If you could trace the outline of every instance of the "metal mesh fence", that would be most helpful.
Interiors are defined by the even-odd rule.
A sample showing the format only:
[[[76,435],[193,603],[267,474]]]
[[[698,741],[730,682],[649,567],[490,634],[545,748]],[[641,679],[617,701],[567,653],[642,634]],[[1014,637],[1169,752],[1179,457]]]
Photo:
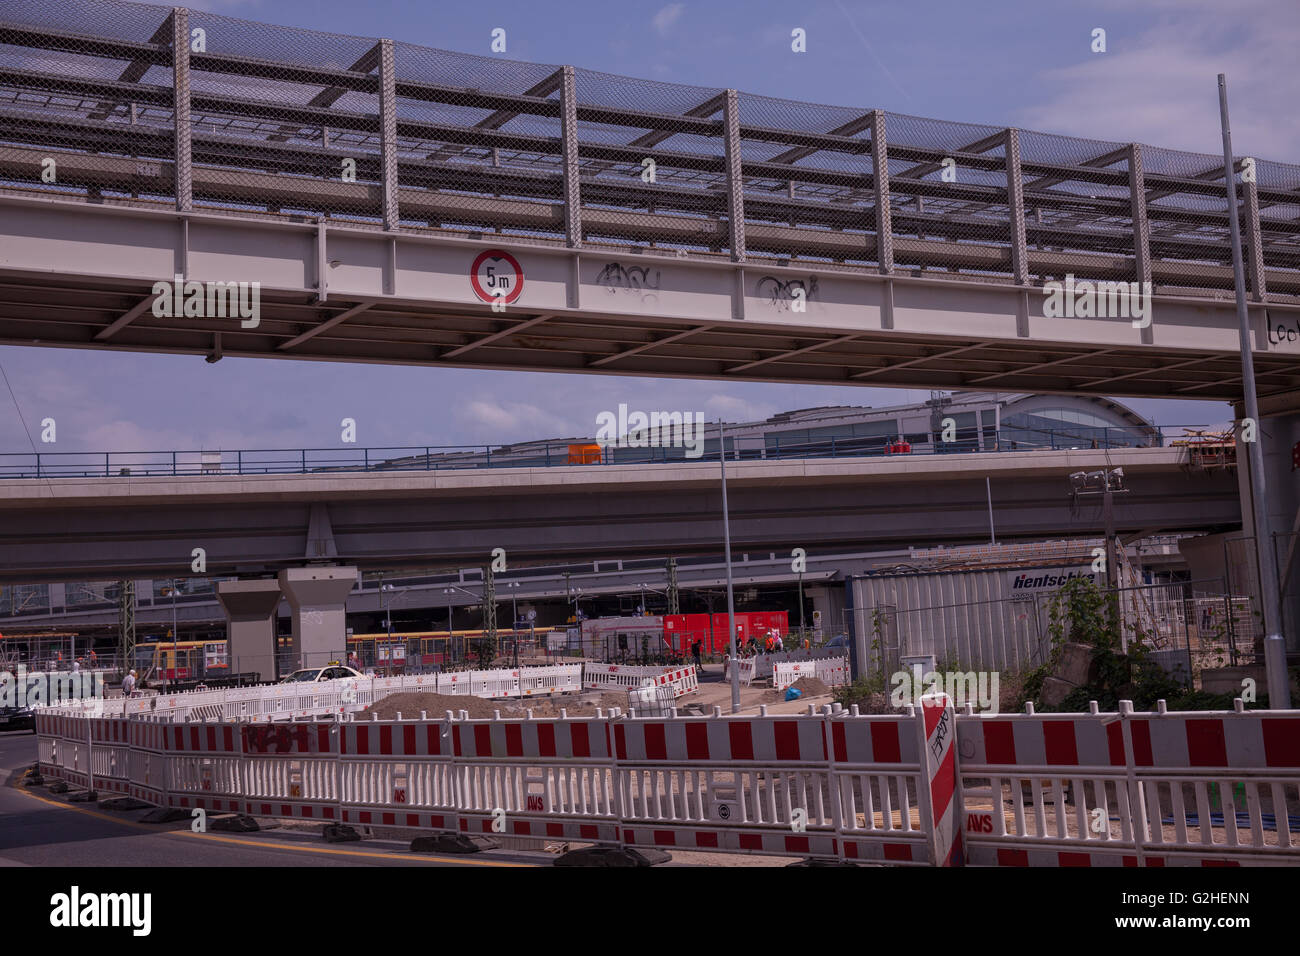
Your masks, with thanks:
[[[1152,281],[1156,293],[1227,296],[1232,280],[1222,160],[1210,155],[816,104],[447,51],[411,44],[268,25],[205,12],[103,0],[4,0],[0,5],[0,187],[102,202],[130,202],[250,215],[341,219],[354,225],[663,251],[678,255],[806,261],[852,269],[1000,282],[1041,283],[1072,275],[1091,281]],[[1253,296],[1290,302],[1300,293],[1300,165],[1241,158],[1237,186]]]
[[[927,607],[901,607],[896,604],[879,604],[845,611],[855,633],[866,634],[870,671],[891,675],[902,669],[902,658],[933,654],[938,670],[992,669],[1014,674],[1046,664],[1052,649],[1051,592],[1035,592],[1008,598],[935,604]],[[1262,663],[1262,629],[1251,592],[1229,590],[1222,580],[1147,585],[1117,590],[1122,626],[1129,638],[1141,641],[1162,667],[1199,681],[1203,669]]]

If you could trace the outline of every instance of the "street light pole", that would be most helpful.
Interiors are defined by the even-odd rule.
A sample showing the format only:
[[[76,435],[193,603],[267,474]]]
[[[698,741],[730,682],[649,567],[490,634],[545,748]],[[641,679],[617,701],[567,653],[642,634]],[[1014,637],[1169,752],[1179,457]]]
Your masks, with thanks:
[[[512,589],[512,638],[514,667],[518,669],[518,634],[517,589],[519,586],[519,582],[510,582],[507,586]]]
[[[177,676],[179,671],[178,648],[177,614],[176,601],[176,593],[177,579],[172,579],[170,588],[171,592],[173,616],[173,629],[172,627],[173,641],[172,674]],[[170,684],[174,678],[169,676],[166,682],[167,689],[170,690]]]
[[[450,588],[443,591],[447,595],[448,613],[448,641],[446,658],[450,661],[452,658],[454,637],[453,633],[452,606],[451,596],[453,592]]]
[[[725,560],[726,564],[729,638],[729,649],[731,664],[731,692],[732,712],[736,713],[740,710],[739,666],[737,654],[732,559],[730,538],[729,515],[725,462],[726,456],[725,435],[723,422],[719,419],[719,446],[721,466],[721,481]]]
[[[1226,89],[1226,75],[1218,74],[1218,81],[1224,160],[1225,189],[1227,194],[1237,315],[1242,367],[1242,384],[1246,417],[1256,424],[1256,440],[1248,443],[1249,478],[1256,554],[1265,629],[1264,652],[1270,709],[1290,709],[1290,691],[1286,660],[1286,644],[1281,632],[1280,594],[1275,554],[1267,533],[1268,504],[1257,396],[1247,308],[1235,173],[1233,161]]]

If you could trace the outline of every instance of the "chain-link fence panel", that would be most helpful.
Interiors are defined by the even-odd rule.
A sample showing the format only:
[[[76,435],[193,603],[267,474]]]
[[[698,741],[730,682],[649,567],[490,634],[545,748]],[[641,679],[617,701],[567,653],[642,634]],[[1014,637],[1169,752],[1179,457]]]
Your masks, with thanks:
[[[605,245],[662,249],[699,254],[718,254],[729,250],[727,220],[729,214],[723,115],[725,99],[723,90],[639,80],[582,69],[574,70],[583,233],[588,241]]]
[[[6,3],[0,18],[0,181],[7,187],[66,195],[101,203],[169,203],[174,197],[173,161],[174,153],[170,8],[137,4],[76,0],[55,5],[29,0]]]
[[[565,239],[561,106],[563,75],[560,67],[455,53],[400,43],[394,45],[397,103],[399,199],[402,222],[478,236],[486,233],[557,240]]]
[[[889,113],[885,123],[885,148],[888,156],[895,263],[917,275],[1010,278],[1012,230],[1005,159],[1005,131],[993,127],[939,121]]]
[[[1232,288],[1227,189],[1219,156],[817,104],[434,49],[406,43],[261,24],[198,10],[100,0],[9,0],[0,14],[0,186],[108,203],[125,202],[249,215],[342,220],[354,225],[609,248],[837,267],[895,274],[1029,285],[1075,278],[1110,283],[1151,281],[1156,293],[1227,297]],[[1251,293],[1257,301],[1293,302],[1300,293],[1299,167],[1241,156],[1234,172]]]
[[[383,222],[383,173],[378,72],[380,66],[379,41],[261,24],[192,10],[188,17],[190,31],[189,78],[194,201],[199,205],[300,217],[343,217],[369,223]]]

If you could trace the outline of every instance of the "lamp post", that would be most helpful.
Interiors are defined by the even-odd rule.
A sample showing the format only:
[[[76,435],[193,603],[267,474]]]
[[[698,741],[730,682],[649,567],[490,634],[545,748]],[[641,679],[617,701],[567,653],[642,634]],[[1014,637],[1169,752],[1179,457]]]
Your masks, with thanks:
[[[1290,709],[1290,686],[1286,663],[1286,644],[1281,632],[1281,601],[1275,553],[1267,533],[1268,502],[1260,435],[1247,444],[1248,473],[1257,564],[1265,634],[1264,652],[1270,709]],[[1224,161],[1225,190],[1227,198],[1241,358],[1243,395],[1246,418],[1259,425],[1259,411],[1247,308],[1235,173],[1232,152],[1225,74],[1218,74],[1218,81]]]
[[[164,594],[170,594],[173,614],[173,620],[172,635],[173,639],[172,674],[176,673],[178,669],[178,641],[176,595],[178,579],[171,579],[169,586],[164,589]],[[164,690],[170,690],[170,685],[173,681],[173,677],[167,673],[167,669],[163,668]]]
[[[514,581],[510,582],[504,582],[504,586],[511,591],[512,605],[512,623],[511,628],[513,651],[513,667],[518,668],[518,633],[517,590],[520,586],[521,582]]]
[[[443,589],[443,593],[447,595],[448,615],[448,651],[450,655],[452,642],[454,641],[453,624],[453,611],[451,597],[452,594],[458,591],[477,599],[481,601],[480,596],[463,588],[454,585]],[[465,657],[464,654],[460,655],[462,661]]]
[[[444,588],[443,592],[447,597],[448,623],[448,641],[446,658],[449,662],[453,656],[453,643],[454,639],[451,596],[454,592],[454,588]]]
[[[737,655],[732,561],[729,522],[729,512],[725,464],[726,456],[725,433],[723,421],[719,420],[719,446],[721,470],[722,513],[724,533],[724,549],[726,566],[729,640],[729,650],[731,665],[731,690],[732,712],[736,713],[740,710],[739,665]]]
[[[393,586],[389,584],[381,583],[380,590],[383,601],[386,619],[387,650],[389,663],[389,671],[391,674],[393,640],[391,616],[391,600],[390,595],[395,590]]]

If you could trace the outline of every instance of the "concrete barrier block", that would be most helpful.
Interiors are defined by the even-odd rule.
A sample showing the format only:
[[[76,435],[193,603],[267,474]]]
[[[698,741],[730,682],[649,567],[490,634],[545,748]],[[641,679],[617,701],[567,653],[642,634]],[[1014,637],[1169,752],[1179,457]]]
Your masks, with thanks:
[[[1054,676],[1072,685],[1078,686],[1088,683],[1093,657],[1093,648],[1088,645],[1073,643],[1067,643],[1063,645],[1061,657],[1055,672]]]

